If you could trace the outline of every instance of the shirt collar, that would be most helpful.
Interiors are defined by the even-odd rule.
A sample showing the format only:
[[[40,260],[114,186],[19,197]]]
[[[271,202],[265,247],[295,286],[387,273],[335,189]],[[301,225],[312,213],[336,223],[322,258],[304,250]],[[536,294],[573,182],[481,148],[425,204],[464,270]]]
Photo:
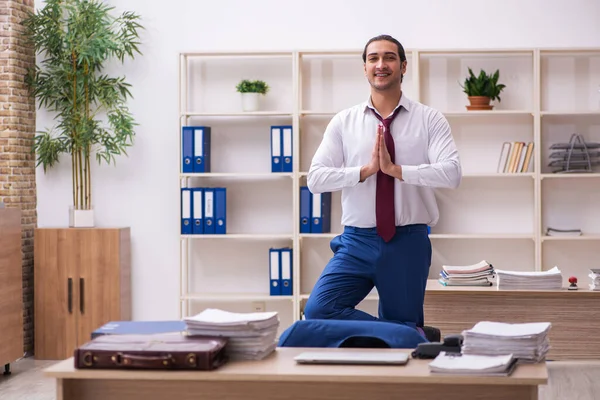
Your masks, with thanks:
[[[394,111],[399,107],[403,107],[405,110],[410,111],[411,101],[406,95],[403,91],[400,100],[398,104],[393,111]],[[366,112],[370,109],[376,112],[377,112],[374,107],[372,103],[371,96],[369,96],[367,100],[364,104],[364,111]]]

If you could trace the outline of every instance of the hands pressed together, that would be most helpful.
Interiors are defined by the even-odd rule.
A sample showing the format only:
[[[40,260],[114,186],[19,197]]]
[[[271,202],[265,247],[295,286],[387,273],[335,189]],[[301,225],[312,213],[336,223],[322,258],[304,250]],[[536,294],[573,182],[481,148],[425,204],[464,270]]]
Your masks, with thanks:
[[[394,164],[391,160],[390,154],[385,144],[384,133],[384,127],[380,123],[377,128],[377,131],[375,143],[372,153],[371,161],[366,165],[361,168],[360,181],[362,182],[367,178],[380,170],[386,174],[398,178],[400,173],[400,167]]]

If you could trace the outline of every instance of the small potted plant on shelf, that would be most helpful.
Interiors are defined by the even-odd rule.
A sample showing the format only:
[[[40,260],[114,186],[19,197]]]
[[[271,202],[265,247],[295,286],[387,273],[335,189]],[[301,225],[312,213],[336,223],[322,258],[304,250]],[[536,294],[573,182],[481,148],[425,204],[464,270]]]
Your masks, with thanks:
[[[265,94],[269,91],[269,87],[264,81],[260,80],[249,80],[245,79],[240,81],[236,87],[237,91],[241,93],[242,99],[242,107],[244,111],[257,111],[260,107],[260,96]]]
[[[489,104],[491,101],[495,100],[502,101],[499,95],[506,86],[503,84],[498,84],[499,74],[499,69],[493,75],[489,75],[482,69],[477,77],[470,68],[468,68],[469,76],[464,80],[464,85],[459,85],[463,88],[463,92],[467,94],[471,105],[465,106],[469,110],[491,110],[494,106]]]

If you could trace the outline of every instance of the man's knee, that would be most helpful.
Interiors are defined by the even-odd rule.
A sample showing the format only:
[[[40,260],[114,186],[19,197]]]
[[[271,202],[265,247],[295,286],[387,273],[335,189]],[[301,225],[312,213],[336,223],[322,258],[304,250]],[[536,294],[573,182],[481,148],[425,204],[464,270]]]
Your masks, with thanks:
[[[341,310],[335,310],[332,306],[320,301],[314,296],[310,296],[305,305],[304,310],[304,315],[306,319],[331,319],[335,317],[340,314]]]

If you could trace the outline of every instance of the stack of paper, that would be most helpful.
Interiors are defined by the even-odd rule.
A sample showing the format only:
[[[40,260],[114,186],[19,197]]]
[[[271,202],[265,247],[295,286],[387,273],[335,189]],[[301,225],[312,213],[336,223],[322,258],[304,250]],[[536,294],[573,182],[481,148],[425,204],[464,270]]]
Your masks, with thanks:
[[[447,353],[443,351],[429,364],[429,368],[432,373],[459,374],[478,375],[496,375],[507,376],[511,374],[515,367],[517,360],[511,354],[507,355],[493,356],[477,355],[473,355],[457,353]]]
[[[556,266],[550,270],[546,271],[520,271],[496,270],[498,289],[514,289],[537,290],[546,290],[561,289],[563,285],[563,279],[561,271]]]
[[[483,321],[478,323],[471,329],[462,332],[463,336],[463,345],[460,351],[464,354],[485,355],[491,356],[512,354],[519,362],[539,362],[544,360],[550,348],[548,338],[548,333],[552,324],[548,322],[530,323],[517,323],[513,324],[496,322]]]
[[[591,281],[589,285],[590,290],[595,291],[600,291],[600,269],[590,269],[590,274],[588,275],[591,279]]]
[[[487,278],[492,278],[494,274],[494,267],[486,261],[483,260],[478,263],[472,265],[460,266],[451,266],[443,265],[440,274],[439,283],[446,286],[491,286],[492,282]]]
[[[213,336],[229,338],[225,350],[231,359],[246,360],[259,360],[264,358],[275,350],[277,344],[276,339],[279,321],[277,312],[235,313],[217,309],[206,309],[199,314],[184,319],[187,327],[187,334],[191,336]]]

